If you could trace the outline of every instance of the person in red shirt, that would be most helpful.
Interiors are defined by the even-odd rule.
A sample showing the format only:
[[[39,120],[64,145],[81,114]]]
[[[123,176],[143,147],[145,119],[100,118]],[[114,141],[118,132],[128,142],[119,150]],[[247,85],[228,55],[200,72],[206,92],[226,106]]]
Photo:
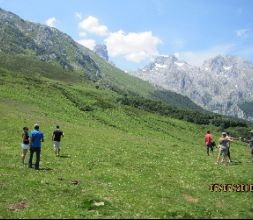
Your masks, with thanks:
[[[213,140],[211,132],[208,130],[205,136],[205,142],[207,149],[207,154],[209,157],[209,150],[210,152],[210,149],[213,154],[213,149],[212,140]]]

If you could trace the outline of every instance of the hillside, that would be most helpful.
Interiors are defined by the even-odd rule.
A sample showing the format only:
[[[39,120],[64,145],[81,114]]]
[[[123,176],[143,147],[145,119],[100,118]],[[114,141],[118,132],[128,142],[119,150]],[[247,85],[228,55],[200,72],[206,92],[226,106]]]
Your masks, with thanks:
[[[167,90],[165,90],[158,86],[154,86],[149,83],[127,74],[112,65],[101,58],[93,52],[74,41],[71,37],[55,28],[48,27],[48,26],[27,21],[10,12],[0,9],[0,54],[2,61],[0,61],[2,67],[10,68],[14,71],[21,71],[18,69],[23,60],[27,64],[31,58],[33,64],[37,59],[40,67],[43,60],[46,64],[51,64],[60,67],[64,70],[68,71],[68,78],[77,79],[76,75],[79,75],[79,80],[90,80],[97,83],[100,86],[109,88],[120,93],[131,94],[137,94],[144,97],[162,101],[172,106],[194,110],[203,111],[201,107],[192,102],[189,98]],[[32,72],[35,65],[25,65],[24,71]],[[43,76],[50,77],[50,70],[47,72],[44,71],[40,73]],[[6,67],[6,61],[9,65]]]
[[[0,150],[0,218],[153,218],[253,218],[252,199],[252,192],[210,192],[210,184],[253,184],[252,163],[247,143],[235,140],[231,145],[231,155],[233,162],[228,165],[216,165],[217,148],[213,155],[207,156],[203,138],[206,131],[211,130],[217,143],[221,131],[227,130],[233,135],[247,137],[252,125],[246,121],[206,112],[188,98],[152,85],[135,77],[130,76],[106,62],[91,51],[77,44],[68,36],[53,28],[25,21],[13,14],[0,9]],[[42,146],[40,170],[28,169],[27,165],[28,155],[24,166],[20,160],[20,149],[22,128],[27,125],[31,131],[35,123],[39,123],[46,139]],[[62,149],[60,158],[54,155],[51,138],[56,125],[63,129],[65,136],[62,141]],[[244,108],[251,111],[245,102]]]
[[[207,158],[203,142],[203,137],[207,129],[212,129],[216,142],[220,134],[216,127],[199,125],[144,111],[140,109],[118,103],[119,94],[106,89],[96,89],[95,85],[87,82],[77,83],[71,83],[45,78],[40,76],[36,77],[13,72],[2,68],[0,74],[0,146],[1,150],[0,159],[0,218],[7,218],[249,218],[253,217],[251,192],[210,192],[209,185],[215,183],[252,184],[252,165],[247,144],[235,141],[232,145],[231,155],[235,162],[228,166],[215,165],[217,149],[214,154]],[[19,157],[22,127],[27,126],[31,129],[35,122],[39,123],[45,135],[45,141],[43,145],[40,171],[31,170],[21,164]],[[52,150],[51,133],[57,123],[66,132],[62,144],[62,153],[60,158],[56,158]]]

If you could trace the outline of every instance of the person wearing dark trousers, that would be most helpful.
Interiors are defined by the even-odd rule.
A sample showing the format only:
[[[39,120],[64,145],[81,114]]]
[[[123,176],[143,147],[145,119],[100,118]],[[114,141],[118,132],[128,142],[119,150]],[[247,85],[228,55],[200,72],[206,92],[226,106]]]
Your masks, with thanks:
[[[232,162],[230,154],[230,145],[231,147],[230,142],[226,143],[228,144],[227,155],[229,164],[230,163]],[[231,139],[229,132],[227,132],[227,137]]]
[[[213,154],[213,147],[212,143],[213,139],[211,132],[208,130],[206,133],[205,137],[205,141],[207,152],[208,157],[209,155],[209,149]]]
[[[33,154],[36,153],[36,157],[35,168],[37,170],[39,170],[40,157],[41,151],[41,142],[45,141],[44,140],[44,136],[43,134],[39,129],[39,125],[37,124],[34,125],[34,130],[31,132],[30,137],[30,154],[29,165],[28,163],[29,168],[32,168]]]

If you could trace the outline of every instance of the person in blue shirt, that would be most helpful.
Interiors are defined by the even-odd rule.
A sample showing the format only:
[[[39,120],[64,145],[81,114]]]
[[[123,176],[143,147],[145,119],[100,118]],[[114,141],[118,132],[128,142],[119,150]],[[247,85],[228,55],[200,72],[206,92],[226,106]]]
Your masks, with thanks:
[[[43,134],[39,129],[39,125],[37,124],[34,125],[34,130],[31,132],[30,137],[30,157],[29,162],[28,164],[29,168],[33,168],[32,167],[33,154],[36,153],[36,157],[35,168],[37,170],[39,170],[40,157],[41,151],[41,142],[45,141],[44,140],[44,136]]]

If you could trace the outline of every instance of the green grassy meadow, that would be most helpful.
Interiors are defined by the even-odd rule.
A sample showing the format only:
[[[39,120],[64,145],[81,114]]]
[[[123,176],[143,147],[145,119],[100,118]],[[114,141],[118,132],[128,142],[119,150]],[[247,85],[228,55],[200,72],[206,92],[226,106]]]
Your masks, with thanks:
[[[6,71],[1,71],[0,78],[0,207],[0,218],[253,218],[253,192],[210,192],[209,188],[210,184],[253,184],[252,165],[248,146],[244,143],[235,140],[231,147],[232,160],[237,162],[229,165],[215,165],[217,150],[208,158],[204,144],[204,136],[207,129],[212,129],[216,143],[220,134],[215,127],[206,127],[151,113],[117,103],[118,94],[105,89],[96,89],[94,85],[88,83],[76,84],[47,79],[42,77],[36,79],[18,74],[10,74]],[[34,123],[39,123],[41,130],[45,136],[45,141],[42,145],[42,153],[40,166],[41,170],[37,171],[21,164],[20,156],[22,127],[28,126],[31,131]],[[57,123],[65,133],[62,143],[61,157],[55,157],[53,150],[51,136]],[[95,203],[103,204],[96,207]],[[26,157],[26,163],[29,157],[29,153]]]

